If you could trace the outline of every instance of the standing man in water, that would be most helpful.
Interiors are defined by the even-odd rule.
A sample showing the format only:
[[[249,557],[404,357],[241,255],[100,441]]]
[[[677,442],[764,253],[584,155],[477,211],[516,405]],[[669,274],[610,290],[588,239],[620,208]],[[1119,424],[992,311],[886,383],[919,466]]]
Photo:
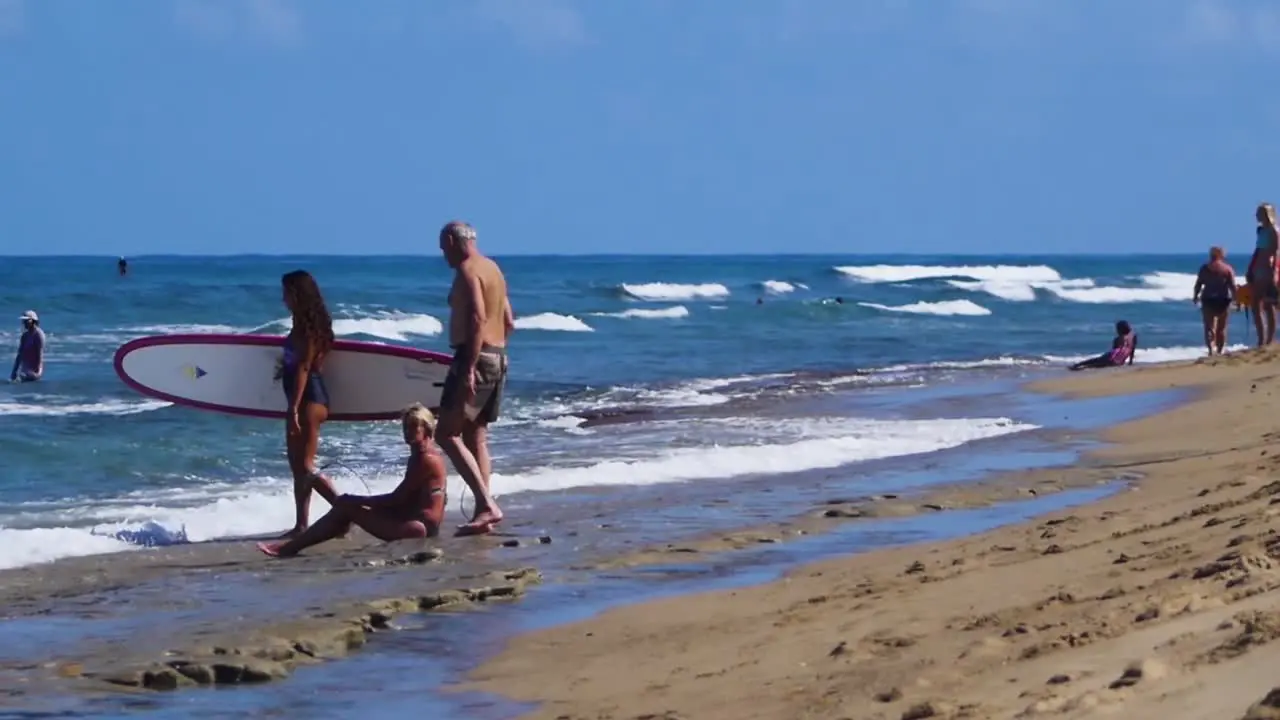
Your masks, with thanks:
[[[40,379],[43,374],[45,335],[39,324],[38,316],[35,311],[29,310],[21,316],[23,331],[10,378],[10,382],[32,382]]]
[[[476,498],[475,514],[469,523],[459,527],[457,535],[487,534],[504,516],[490,494],[491,461],[487,444],[487,426],[497,420],[508,370],[506,343],[515,323],[503,273],[497,264],[477,249],[475,228],[461,221],[451,221],[440,230],[439,243],[442,253],[455,275],[448,299],[450,307],[449,342],[455,353],[442,389],[439,422],[437,429],[438,442]]]

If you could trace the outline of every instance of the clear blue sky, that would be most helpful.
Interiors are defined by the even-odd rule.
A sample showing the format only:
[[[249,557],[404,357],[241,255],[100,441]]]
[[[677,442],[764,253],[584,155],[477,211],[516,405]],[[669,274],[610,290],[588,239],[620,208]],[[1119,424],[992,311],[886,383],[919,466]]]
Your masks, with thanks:
[[[1280,199],[1280,3],[1261,0],[45,0],[0,0],[0,253],[434,253],[438,226],[454,216],[476,223],[483,248],[495,253],[662,252],[1198,252],[1212,242],[1248,249],[1255,202]]]

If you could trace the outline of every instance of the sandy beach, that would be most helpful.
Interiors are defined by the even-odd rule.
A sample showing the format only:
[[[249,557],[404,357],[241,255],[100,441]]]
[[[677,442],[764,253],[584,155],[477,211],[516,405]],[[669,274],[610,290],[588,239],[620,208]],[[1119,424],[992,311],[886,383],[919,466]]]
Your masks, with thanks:
[[[515,520],[508,533],[474,542],[379,543],[358,535],[286,563],[262,558],[246,540],[199,543],[58,561],[0,572],[0,596],[8,618],[0,644],[0,688],[10,692],[4,705],[58,710],[57,698],[81,697],[71,709],[87,714],[117,709],[140,691],[169,717],[212,702],[197,691],[210,685],[266,685],[279,690],[239,691],[247,707],[282,707],[339,678],[374,688],[404,674],[401,703],[424,702],[422,673],[431,675],[426,694],[447,715],[486,707],[484,717],[512,717],[526,707],[507,702],[550,700],[541,717],[636,717],[657,698],[678,717],[730,716],[791,717],[899,717],[916,703],[937,700],[961,709],[967,696],[921,668],[940,662],[925,637],[1006,609],[983,610],[993,600],[947,582],[988,583],[987,570],[1010,574],[992,582],[1020,588],[1023,562],[1071,551],[1126,521],[1090,525],[1093,508],[1049,532],[1058,542],[1022,537],[1036,528],[928,546],[919,542],[964,536],[1126,490],[1134,481],[1150,482],[1152,465],[1175,467],[1180,458],[1129,425],[1110,432],[1120,443],[1081,458],[1107,424],[1233,391],[1203,381],[1260,376],[1265,366],[1233,358],[1208,367],[1131,370],[1052,383],[1032,394],[1009,382],[923,388],[908,407],[968,415],[974,401],[1027,418],[1042,429],[925,456],[782,478],[766,474],[738,482],[729,497],[716,484],[689,484],[650,493],[591,492]],[[533,628],[575,621],[595,610],[646,598],[763,581],[798,567],[807,569],[765,588],[680,597],[604,615],[602,630],[571,625],[547,635],[520,636]],[[768,703],[707,708],[701,685],[714,682],[754,682]],[[1021,627],[998,646],[1022,652],[1021,631],[1040,627],[1042,645],[1061,635],[1022,608],[985,634]],[[1028,585],[1026,602],[1067,592],[1084,604],[1088,591],[1059,581],[1049,589]],[[442,662],[413,648],[452,646],[464,638],[475,646]],[[834,638],[824,652],[851,660],[817,665],[807,644]],[[468,685],[455,684],[513,637],[519,638]],[[566,683],[576,663],[600,660],[592,675]],[[1027,577],[1070,575],[1051,559]],[[510,611],[465,613],[521,598]],[[625,637],[628,655],[599,656]],[[1005,717],[993,704],[969,717]],[[539,674],[546,658],[555,658],[556,677]],[[806,562],[859,553],[848,560],[809,566]],[[986,636],[980,630],[957,639],[961,646]],[[628,683],[609,675],[626,662]],[[654,617],[682,617],[680,624],[654,624]],[[877,689],[849,690],[873,680]],[[676,610],[650,610],[670,601]]]
[[[1110,443],[1072,468],[1033,471],[1022,480],[1067,486],[1117,479],[1122,487],[1104,500],[957,540],[863,553],[800,567],[774,583],[677,597],[614,609],[586,621],[519,636],[497,657],[473,672],[465,687],[541,704],[526,717],[565,720],[620,718],[950,718],[1091,717],[1220,719],[1280,717],[1280,678],[1270,664],[1280,657],[1280,608],[1272,591],[1280,585],[1280,545],[1275,536],[1280,492],[1274,409],[1280,395],[1279,353],[1250,351],[1211,360],[1072,376],[1039,384],[1039,391],[1084,398],[1182,387],[1196,392],[1191,400],[1173,410],[1114,427],[1104,435]],[[630,559],[649,562],[657,549]]]

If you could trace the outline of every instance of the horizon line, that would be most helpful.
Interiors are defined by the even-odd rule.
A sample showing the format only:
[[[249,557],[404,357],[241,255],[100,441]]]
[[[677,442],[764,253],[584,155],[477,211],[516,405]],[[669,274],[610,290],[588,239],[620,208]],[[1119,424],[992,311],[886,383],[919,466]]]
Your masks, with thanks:
[[[556,259],[685,258],[773,258],[784,257],[807,258],[813,257],[864,258],[904,257],[909,258],[942,258],[965,257],[981,258],[1104,257],[1169,257],[1202,254],[1198,251],[1167,252],[1115,251],[1092,252],[1025,252],[903,252],[881,253],[857,252],[789,252],[769,253],[763,252],[731,253],[725,252],[701,253],[490,253],[490,257],[501,258]],[[385,259],[414,257],[439,259],[438,253],[307,253],[143,253],[131,255],[107,254],[0,254],[0,260],[89,259],[117,260],[150,259],[223,258],[228,259],[261,258],[352,258]]]

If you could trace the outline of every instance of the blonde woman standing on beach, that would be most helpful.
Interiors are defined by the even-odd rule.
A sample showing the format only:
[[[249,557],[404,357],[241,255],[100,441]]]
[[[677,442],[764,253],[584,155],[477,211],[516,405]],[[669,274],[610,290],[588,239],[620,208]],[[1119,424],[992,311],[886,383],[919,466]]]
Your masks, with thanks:
[[[1280,233],[1277,229],[1276,210],[1270,203],[1261,203],[1255,212],[1257,223],[1255,249],[1247,270],[1246,279],[1249,286],[1259,346],[1271,344],[1275,339],[1277,312],[1277,303],[1280,299],[1280,292],[1277,288],[1276,263],[1277,249],[1280,245]]]

